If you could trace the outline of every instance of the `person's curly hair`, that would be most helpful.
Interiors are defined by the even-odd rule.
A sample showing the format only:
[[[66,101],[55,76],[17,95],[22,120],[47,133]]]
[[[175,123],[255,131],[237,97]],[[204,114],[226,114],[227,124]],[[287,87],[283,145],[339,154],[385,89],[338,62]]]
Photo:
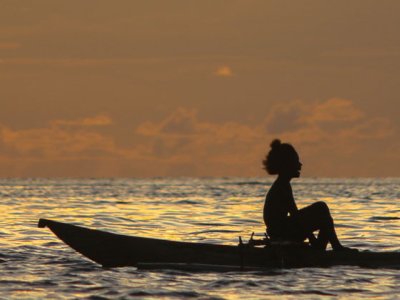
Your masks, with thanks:
[[[271,148],[265,158],[262,162],[265,170],[271,175],[279,174],[285,167],[287,165],[288,161],[292,159],[293,155],[296,151],[292,145],[287,143],[283,143],[278,139],[274,139],[270,145]]]

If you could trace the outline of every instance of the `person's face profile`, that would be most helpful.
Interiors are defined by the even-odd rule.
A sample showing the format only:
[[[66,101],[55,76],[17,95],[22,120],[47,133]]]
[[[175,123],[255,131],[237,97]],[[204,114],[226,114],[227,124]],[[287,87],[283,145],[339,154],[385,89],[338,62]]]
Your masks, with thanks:
[[[291,177],[300,177],[300,172],[302,167],[302,163],[301,163],[298,155],[296,151],[294,150],[292,151],[288,157],[284,171],[285,175],[287,175]]]

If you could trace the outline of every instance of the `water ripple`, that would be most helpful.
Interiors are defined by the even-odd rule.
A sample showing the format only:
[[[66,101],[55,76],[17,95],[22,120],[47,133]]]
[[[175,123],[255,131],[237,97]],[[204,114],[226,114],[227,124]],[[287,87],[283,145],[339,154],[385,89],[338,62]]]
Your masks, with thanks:
[[[140,271],[135,268],[103,269],[61,243],[56,237],[47,230],[36,228],[36,222],[41,216],[71,223],[118,233],[186,241],[231,244],[237,244],[238,236],[249,237],[253,231],[257,237],[262,237],[265,230],[262,218],[262,210],[265,193],[272,182],[272,178],[189,178],[185,179],[155,178],[153,179],[1,179],[0,183],[0,295],[1,299],[80,299],[181,298],[222,299],[262,298],[272,296],[282,296],[295,299],[329,297],[369,298],[380,297],[395,298],[400,293],[398,269],[365,269],[349,267],[295,269],[291,270],[279,269],[245,273],[237,272],[219,273],[213,272],[191,273],[184,271],[161,270],[157,271]],[[301,179],[293,182],[293,189],[300,208],[317,201],[324,201],[329,205],[337,225],[337,232],[344,244],[371,251],[400,251],[400,178],[381,179]]]

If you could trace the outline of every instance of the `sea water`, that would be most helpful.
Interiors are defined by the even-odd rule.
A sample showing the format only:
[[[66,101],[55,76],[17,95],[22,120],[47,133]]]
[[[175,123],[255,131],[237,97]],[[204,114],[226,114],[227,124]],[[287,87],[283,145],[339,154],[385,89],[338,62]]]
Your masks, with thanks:
[[[295,299],[302,298],[338,297],[347,298],[396,298],[400,293],[400,270],[387,268],[368,269],[350,266],[339,266],[328,268],[272,269],[261,272],[188,272],[169,270],[138,270],[133,267],[105,269],[85,258],[61,242],[47,229],[37,229],[38,218],[47,218],[117,233],[183,241],[237,245],[239,236],[247,239],[253,231],[261,238],[265,230],[262,219],[262,211],[265,194],[272,182],[272,178],[155,178],[151,179],[0,179],[0,299],[113,299],[148,298],[252,299],[282,297]],[[400,178],[382,179],[303,179],[293,180],[293,189],[299,209],[316,201],[325,201],[329,206],[337,227],[337,232],[344,245],[364,250],[383,251],[400,251]]]

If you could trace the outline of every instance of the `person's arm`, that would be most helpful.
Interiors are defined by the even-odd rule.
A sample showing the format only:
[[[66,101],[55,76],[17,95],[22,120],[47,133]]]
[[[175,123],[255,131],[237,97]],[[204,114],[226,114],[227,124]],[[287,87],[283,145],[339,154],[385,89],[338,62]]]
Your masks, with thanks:
[[[288,210],[291,217],[296,217],[298,210],[297,206],[295,202],[291,187],[290,186],[289,193],[287,198],[288,204]]]
[[[289,212],[290,216],[295,218],[296,220],[296,216],[298,212],[298,209],[293,196],[292,192],[290,193],[289,202]],[[317,241],[317,240],[313,233],[312,232],[307,235],[308,240],[311,245],[315,245]]]

